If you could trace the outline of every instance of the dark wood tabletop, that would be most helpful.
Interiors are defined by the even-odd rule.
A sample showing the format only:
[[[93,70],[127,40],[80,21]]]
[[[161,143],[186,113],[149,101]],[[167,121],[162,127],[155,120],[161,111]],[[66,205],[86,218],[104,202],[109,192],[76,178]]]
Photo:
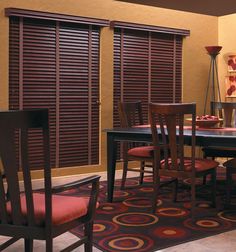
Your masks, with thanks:
[[[119,128],[105,129],[104,131],[107,135],[107,175],[108,189],[107,198],[108,202],[112,202],[113,198],[114,183],[115,175],[116,162],[117,146],[117,141],[125,141],[150,142],[152,141],[151,130],[147,125],[142,127],[130,128]],[[199,146],[213,146],[236,147],[236,128],[200,128],[196,130],[196,144]],[[186,145],[191,145],[191,130],[187,126],[184,132]]]

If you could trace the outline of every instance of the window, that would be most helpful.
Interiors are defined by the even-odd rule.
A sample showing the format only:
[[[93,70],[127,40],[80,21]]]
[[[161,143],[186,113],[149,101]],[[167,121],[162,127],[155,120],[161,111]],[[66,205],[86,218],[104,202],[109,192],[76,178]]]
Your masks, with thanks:
[[[96,19],[89,19],[71,16],[15,9],[6,9],[6,15],[10,17],[10,74],[9,93],[10,109],[45,108],[49,108],[50,116],[51,148],[51,157],[52,167],[78,166],[99,163],[99,48],[100,26],[108,25],[108,21]],[[31,144],[34,146],[33,161],[41,159],[38,155],[37,134]]]
[[[185,30],[176,29],[161,27],[142,25],[113,21],[114,33],[114,126],[119,126],[119,119],[117,111],[117,104],[119,100],[124,101],[142,100],[143,106],[144,118],[147,123],[148,107],[148,102],[181,102],[182,86],[182,46],[183,36],[189,35],[189,31]]]

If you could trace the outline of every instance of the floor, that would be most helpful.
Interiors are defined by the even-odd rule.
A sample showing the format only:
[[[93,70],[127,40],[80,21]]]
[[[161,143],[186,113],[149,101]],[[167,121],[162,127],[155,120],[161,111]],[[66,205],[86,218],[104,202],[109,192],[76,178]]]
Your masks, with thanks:
[[[190,252],[188,251],[195,252],[236,252],[236,230],[227,232],[217,235],[187,243],[181,244],[177,246],[170,247],[162,250],[158,250],[158,252]],[[68,232],[54,239],[54,251],[56,252],[61,250],[68,245],[74,242],[78,238],[72,234]],[[53,184],[56,185],[61,184],[81,178],[89,175],[79,175],[77,176],[63,177],[53,178]],[[19,252],[24,251],[23,239],[19,241],[9,247],[3,251],[10,252]],[[34,243],[34,252],[41,252],[45,250],[45,244],[43,241],[39,241],[35,240]],[[35,180],[35,188],[40,188],[41,184],[42,184],[42,180]],[[0,244],[9,238],[5,238],[7,237],[0,236]],[[101,180],[106,180],[106,173],[101,173]],[[83,246],[73,251],[84,252]],[[118,171],[116,174],[116,178],[120,177],[121,173]],[[94,247],[94,252],[100,252],[100,250]]]

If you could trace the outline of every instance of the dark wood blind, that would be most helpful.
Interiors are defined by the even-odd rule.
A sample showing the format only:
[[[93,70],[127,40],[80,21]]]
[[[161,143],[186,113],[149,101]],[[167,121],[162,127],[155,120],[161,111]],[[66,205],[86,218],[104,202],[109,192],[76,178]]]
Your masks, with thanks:
[[[135,25],[131,27],[119,22],[113,22],[114,30],[114,115],[114,126],[119,126],[119,121],[117,109],[117,104],[119,100],[124,101],[132,101],[141,100],[143,104],[144,119],[147,124],[148,106],[148,102],[181,102],[182,84],[182,46],[183,34],[187,35],[188,33],[181,30],[181,32],[175,29],[167,29],[165,31],[159,27],[155,30],[152,26],[151,28],[155,31],[148,31],[148,25],[143,30],[143,26]]]
[[[99,46],[100,28],[96,25],[72,22],[56,21],[45,19],[22,17],[10,16],[10,42],[9,97],[10,109],[41,108],[49,108],[50,113],[51,151],[52,167],[78,166],[99,163],[99,69]],[[39,168],[36,163],[40,164],[39,148],[37,138],[37,133],[33,133],[31,146],[33,157],[31,162],[35,164],[35,168]]]
[[[60,28],[60,76],[60,134],[60,166],[70,166],[77,163],[81,165],[92,164],[98,164],[99,142],[99,107],[97,102],[99,98],[99,29],[95,29],[68,24],[64,23]]]

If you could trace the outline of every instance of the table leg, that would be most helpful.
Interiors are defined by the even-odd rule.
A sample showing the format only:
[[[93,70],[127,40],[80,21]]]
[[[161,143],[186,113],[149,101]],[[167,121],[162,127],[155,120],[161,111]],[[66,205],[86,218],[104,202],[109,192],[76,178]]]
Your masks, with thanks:
[[[117,143],[114,138],[113,136],[108,133],[107,136],[107,187],[108,185],[107,192],[107,200],[108,202],[112,202],[113,198],[114,184],[115,173],[116,167],[116,161],[117,147]]]

